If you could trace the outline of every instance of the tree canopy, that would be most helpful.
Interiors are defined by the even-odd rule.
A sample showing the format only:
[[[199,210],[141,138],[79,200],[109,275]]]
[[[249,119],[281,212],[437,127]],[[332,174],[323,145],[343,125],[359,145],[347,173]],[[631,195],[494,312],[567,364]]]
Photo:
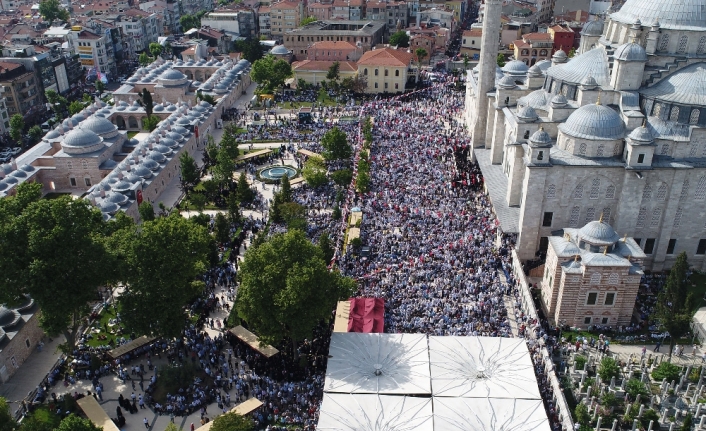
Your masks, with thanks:
[[[675,263],[672,267],[663,289],[659,292],[657,300],[656,314],[662,326],[670,335],[670,357],[677,339],[689,332],[692,319],[695,310],[694,307],[695,301],[692,293],[689,292],[689,283],[687,273],[688,269],[688,265],[686,253],[682,252],[678,256]]]
[[[140,215],[140,219],[144,222],[148,221],[152,221],[156,218],[154,208],[151,202],[147,201],[143,201],[138,207],[138,211]]]
[[[321,139],[321,144],[324,149],[323,155],[326,160],[341,160],[350,158],[352,154],[352,148],[348,143],[346,134],[337,127],[334,127],[326,132]]]
[[[297,342],[311,335],[313,329],[321,320],[330,318],[337,301],[347,298],[355,291],[355,283],[352,279],[342,276],[337,270],[329,271],[320,248],[310,242],[304,233],[296,229],[282,234],[276,234],[260,245],[250,247],[244,257],[241,267],[242,282],[235,305],[239,316],[247,322],[250,328],[267,342],[277,343],[288,337],[295,347]]]
[[[164,50],[164,48],[161,44],[156,42],[153,42],[149,44],[149,50],[153,57],[156,58],[161,55]]]
[[[180,25],[183,32],[185,32],[193,28],[197,29],[201,27],[201,19],[197,15],[183,14],[179,19]]]
[[[334,61],[329,68],[326,77],[326,79],[333,81],[336,81],[339,77],[340,68],[340,64],[338,61]]]
[[[400,30],[391,35],[389,42],[391,46],[396,46],[400,47],[405,48],[409,47],[409,35],[404,30]]]
[[[23,131],[25,124],[23,116],[20,114],[13,114],[10,119],[10,133],[9,131],[10,136],[16,143],[21,144],[22,142],[22,137]]]
[[[211,427],[211,431],[254,431],[254,426],[252,420],[233,412],[229,412],[215,418]]]
[[[319,157],[311,157],[306,160],[302,169],[302,176],[309,186],[314,187],[318,187],[328,183],[328,179],[326,174],[327,170],[324,160]]]
[[[243,57],[250,62],[253,63],[263,57],[263,49],[258,38],[248,38],[243,40],[239,40],[235,42],[235,49],[240,52],[241,52]]]
[[[10,407],[5,398],[0,397],[0,431],[13,431],[17,425],[11,412]]]
[[[305,26],[318,20],[316,17],[312,16],[310,16],[303,18],[300,22],[300,26]]]
[[[56,431],[102,431],[102,427],[98,427],[92,423],[89,419],[85,419],[75,415],[76,414],[70,414],[61,421]]]
[[[262,86],[262,89],[267,92],[272,92],[284,85],[285,80],[293,75],[290,63],[284,60],[275,58],[273,55],[269,55],[254,62],[251,71],[251,78]]]
[[[42,0],[39,5],[39,12],[43,19],[51,25],[52,21],[59,20],[68,22],[70,18],[69,12],[65,9],[61,7],[59,0]]]

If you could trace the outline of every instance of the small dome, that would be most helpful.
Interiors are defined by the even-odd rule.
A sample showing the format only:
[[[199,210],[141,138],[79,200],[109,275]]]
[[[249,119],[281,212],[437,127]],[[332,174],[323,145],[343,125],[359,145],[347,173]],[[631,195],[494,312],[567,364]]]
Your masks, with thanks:
[[[209,109],[213,106],[211,104],[205,101],[201,101],[199,104],[199,106],[200,106],[207,109],[207,110],[211,110]]]
[[[589,104],[581,107],[572,113],[567,119],[565,123],[559,125],[559,129],[565,134],[577,138],[593,140],[612,140],[624,138],[624,123],[618,114],[612,108],[597,104]]]
[[[270,50],[270,54],[277,55],[287,55],[291,54],[291,51],[287,49],[284,45],[276,45]]]
[[[599,20],[593,20],[586,23],[580,33],[583,36],[591,36],[598,37],[603,34],[604,25],[603,21]]]
[[[64,151],[68,154],[83,154],[99,150],[104,147],[102,138],[92,131],[81,128],[77,128],[66,134],[61,144]]]
[[[8,184],[3,180],[0,180],[0,191],[3,191],[7,189],[8,188]]]
[[[615,60],[628,61],[632,61],[647,62],[647,55],[645,49],[637,43],[627,43],[618,47],[615,51],[613,56]]]
[[[159,163],[151,158],[146,158],[142,163],[143,166],[151,170],[151,171],[155,171],[159,169],[160,166]]]
[[[106,213],[111,215],[116,213],[119,209],[119,205],[115,203],[103,199],[98,205],[99,209],[100,207],[101,212]]]
[[[538,66],[536,64],[529,68],[528,73],[531,77],[539,77],[543,75],[542,69]]]
[[[160,144],[154,146],[154,151],[156,151],[165,155],[169,155],[173,153],[173,152],[168,146]]]
[[[18,170],[13,171],[10,175],[14,177],[19,179],[23,179],[27,177],[27,173],[23,171],[18,169]]]
[[[542,147],[551,146],[552,140],[549,134],[545,131],[542,126],[540,129],[530,136],[529,140],[530,146],[535,147]]]
[[[537,120],[538,116],[534,108],[528,105],[520,107],[517,111],[516,115],[518,119],[522,122],[532,122]]]
[[[643,126],[637,128],[632,131],[628,136],[629,139],[633,141],[637,144],[650,144],[654,141],[654,137],[647,127]]]
[[[168,111],[169,111],[173,112],[177,110],[177,109],[176,105],[172,104],[171,104],[166,107],[167,112]]]
[[[552,107],[557,108],[567,107],[568,102],[565,96],[561,94],[556,94],[552,99],[550,103]]]
[[[135,76],[131,77],[126,81],[129,83],[137,83],[139,80],[139,78]]]
[[[129,199],[125,195],[118,193],[111,192],[113,193],[108,193],[104,199],[104,201],[106,201],[114,203],[118,205],[123,205],[128,202]]]
[[[166,146],[173,149],[179,147],[180,144],[172,139],[167,137],[163,137],[165,138],[160,139],[160,144],[164,146]]]
[[[609,224],[602,221],[591,221],[579,230],[579,239],[592,245],[601,246],[607,246],[616,243],[620,238],[618,234],[613,229]]]
[[[500,88],[505,89],[512,89],[516,87],[516,84],[514,80],[511,76],[505,76],[497,82],[497,86]]]
[[[80,124],[79,128],[82,129],[91,131],[98,135],[106,135],[111,133],[117,130],[117,127],[107,119],[104,117],[93,115],[86,120]]]
[[[169,69],[161,74],[159,77],[160,79],[171,80],[181,80],[186,79],[186,75],[185,75],[181,72],[175,69]]]
[[[0,306],[0,327],[4,328],[14,326],[19,321],[20,317],[19,312],[10,309],[4,306]]]
[[[552,57],[552,59],[558,62],[566,62],[568,58],[568,57],[566,53],[563,49],[560,49],[554,53]]]
[[[590,75],[588,75],[581,81],[580,85],[581,85],[583,89],[588,90],[595,89],[598,85],[598,84],[594,78]]]
[[[155,161],[159,163],[162,163],[166,161],[166,159],[165,155],[160,152],[156,151],[151,151],[146,157]]]
[[[183,127],[179,126],[173,126],[171,131],[174,132],[175,132],[181,135],[186,136],[190,134],[190,131],[187,129]]]
[[[523,61],[517,60],[513,60],[508,62],[502,67],[502,71],[508,74],[513,75],[525,75],[529,69],[527,65]]]
[[[45,140],[49,140],[58,138],[61,136],[57,130],[50,130],[44,137]]]
[[[128,182],[124,179],[117,182],[111,186],[113,191],[117,192],[122,193],[126,192],[130,190],[133,184]]]
[[[30,173],[34,172],[35,168],[33,166],[26,164],[22,166],[21,165],[20,170]]]
[[[145,179],[152,177],[152,172],[146,167],[142,165],[139,165],[131,171],[138,176]]]
[[[162,104],[158,104],[154,106],[153,109],[154,112],[163,112],[164,110],[164,106]]]

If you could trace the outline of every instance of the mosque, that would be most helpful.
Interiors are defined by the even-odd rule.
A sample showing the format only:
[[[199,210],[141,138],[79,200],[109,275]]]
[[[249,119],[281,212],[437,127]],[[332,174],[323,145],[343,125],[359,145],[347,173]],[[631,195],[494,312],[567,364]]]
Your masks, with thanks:
[[[517,252],[521,262],[543,262],[553,240],[555,247],[567,231],[576,243],[581,235],[572,233],[600,218],[613,244],[615,235],[628,237],[640,249],[628,251],[632,256],[639,255],[640,270],[660,271],[670,268],[679,253],[685,251],[693,268],[706,271],[706,0],[627,0],[620,10],[607,16],[605,21],[591,21],[583,27],[578,54],[571,59],[560,49],[549,60],[510,61],[501,68],[497,67],[497,31],[499,27],[501,0],[486,0],[480,65],[468,73],[464,118],[473,142],[475,158],[480,165],[502,233],[517,234]]]
[[[232,107],[250,85],[250,64],[246,59],[235,62],[226,57],[222,62],[215,59],[195,61],[165,61],[160,59],[137,71],[126,83],[113,93],[114,105],[109,105],[98,99],[82,111],[65,120],[54,129],[48,132],[39,143],[8,164],[0,165],[0,197],[14,194],[18,184],[27,181],[42,183],[44,194],[55,193],[84,197],[101,210],[105,219],[110,219],[120,210],[137,219],[139,202],[146,201],[155,202],[171,181],[180,175],[179,156],[184,152],[195,155],[226,109]],[[138,102],[139,93],[146,88],[152,95],[154,103],[152,114],[161,120],[153,131],[144,131],[145,108]],[[199,93],[209,95],[214,99],[215,105],[198,98]]]

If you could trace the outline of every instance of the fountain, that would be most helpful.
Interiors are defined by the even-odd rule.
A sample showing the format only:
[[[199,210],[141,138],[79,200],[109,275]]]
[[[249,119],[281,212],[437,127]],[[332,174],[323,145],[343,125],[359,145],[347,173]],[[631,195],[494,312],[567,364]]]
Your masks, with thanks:
[[[274,165],[262,169],[259,173],[260,177],[266,180],[276,181],[287,175],[290,179],[297,175],[297,171],[294,167],[279,165]]]

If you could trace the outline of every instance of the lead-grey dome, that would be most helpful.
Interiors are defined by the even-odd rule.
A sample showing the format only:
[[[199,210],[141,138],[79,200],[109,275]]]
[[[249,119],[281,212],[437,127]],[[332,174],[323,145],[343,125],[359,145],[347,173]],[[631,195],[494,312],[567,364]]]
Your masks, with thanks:
[[[599,85],[609,85],[610,81],[609,63],[606,51],[602,48],[598,47],[584,53],[576,56],[566,63],[554,66],[547,70],[547,75],[552,78],[559,81],[577,84],[581,83],[585,77],[592,76]]]
[[[562,108],[567,106],[568,102],[565,96],[561,94],[557,94],[552,98],[550,103],[553,108]]]
[[[698,107],[706,106],[706,63],[700,62],[685,67],[673,73],[652,86],[639,91],[644,97],[653,98],[659,101],[683,105],[700,106]]]
[[[10,309],[3,305],[0,305],[0,327],[7,328],[14,326],[20,320],[20,315],[17,311]]]
[[[503,72],[513,75],[524,76],[527,72],[529,68],[523,61],[517,60],[513,60],[506,63],[502,68]]]
[[[102,149],[104,146],[102,138],[92,131],[86,129],[78,128],[66,134],[61,144],[64,151],[68,154],[84,154],[96,151]]]
[[[518,105],[522,104],[530,106],[536,109],[546,110],[552,94],[548,94],[544,89],[539,89],[532,92],[527,95],[522,97],[517,101]]]
[[[181,72],[175,69],[168,69],[161,74],[158,78],[158,82],[163,86],[179,86],[185,84],[188,78]]]
[[[643,126],[637,128],[632,131],[627,137],[636,144],[641,145],[639,144],[646,145],[651,144],[654,140],[653,136],[649,129],[643,125]]]
[[[512,89],[516,87],[516,84],[514,80],[511,76],[505,76],[496,83],[497,87],[504,89]]]
[[[624,61],[628,61],[647,62],[647,55],[645,49],[637,43],[630,42],[619,46],[615,51],[613,57],[618,60]]]
[[[271,49],[270,53],[274,55],[288,55],[292,52],[282,45],[277,45]]]
[[[583,36],[600,36],[603,34],[604,26],[604,22],[601,20],[593,20],[586,23],[580,33]]]
[[[599,104],[590,104],[583,106],[572,113],[568,118],[565,123],[559,125],[559,130],[565,134],[576,138],[594,140],[612,140],[624,138],[624,124],[618,114],[610,108]]]
[[[535,147],[544,147],[551,146],[552,140],[549,134],[541,126],[540,129],[530,136],[529,140],[530,146]]]
[[[675,1],[653,0],[627,0],[620,10],[610,15],[610,19],[626,24],[632,24],[638,19],[646,23],[658,21],[662,29],[683,30],[690,30],[703,31],[706,27],[706,0],[683,0]]]
[[[592,245],[601,246],[607,246],[616,243],[620,238],[619,236],[609,224],[602,221],[591,221],[579,230],[579,237],[580,241],[583,241]]]
[[[99,135],[107,135],[113,132],[117,131],[117,127],[107,119],[99,116],[93,115],[79,125],[79,128],[91,131]]]
[[[532,122],[537,120],[538,116],[534,108],[528,105],[520,107],[517,111],[516,115],[518,119],[522,122]]]

